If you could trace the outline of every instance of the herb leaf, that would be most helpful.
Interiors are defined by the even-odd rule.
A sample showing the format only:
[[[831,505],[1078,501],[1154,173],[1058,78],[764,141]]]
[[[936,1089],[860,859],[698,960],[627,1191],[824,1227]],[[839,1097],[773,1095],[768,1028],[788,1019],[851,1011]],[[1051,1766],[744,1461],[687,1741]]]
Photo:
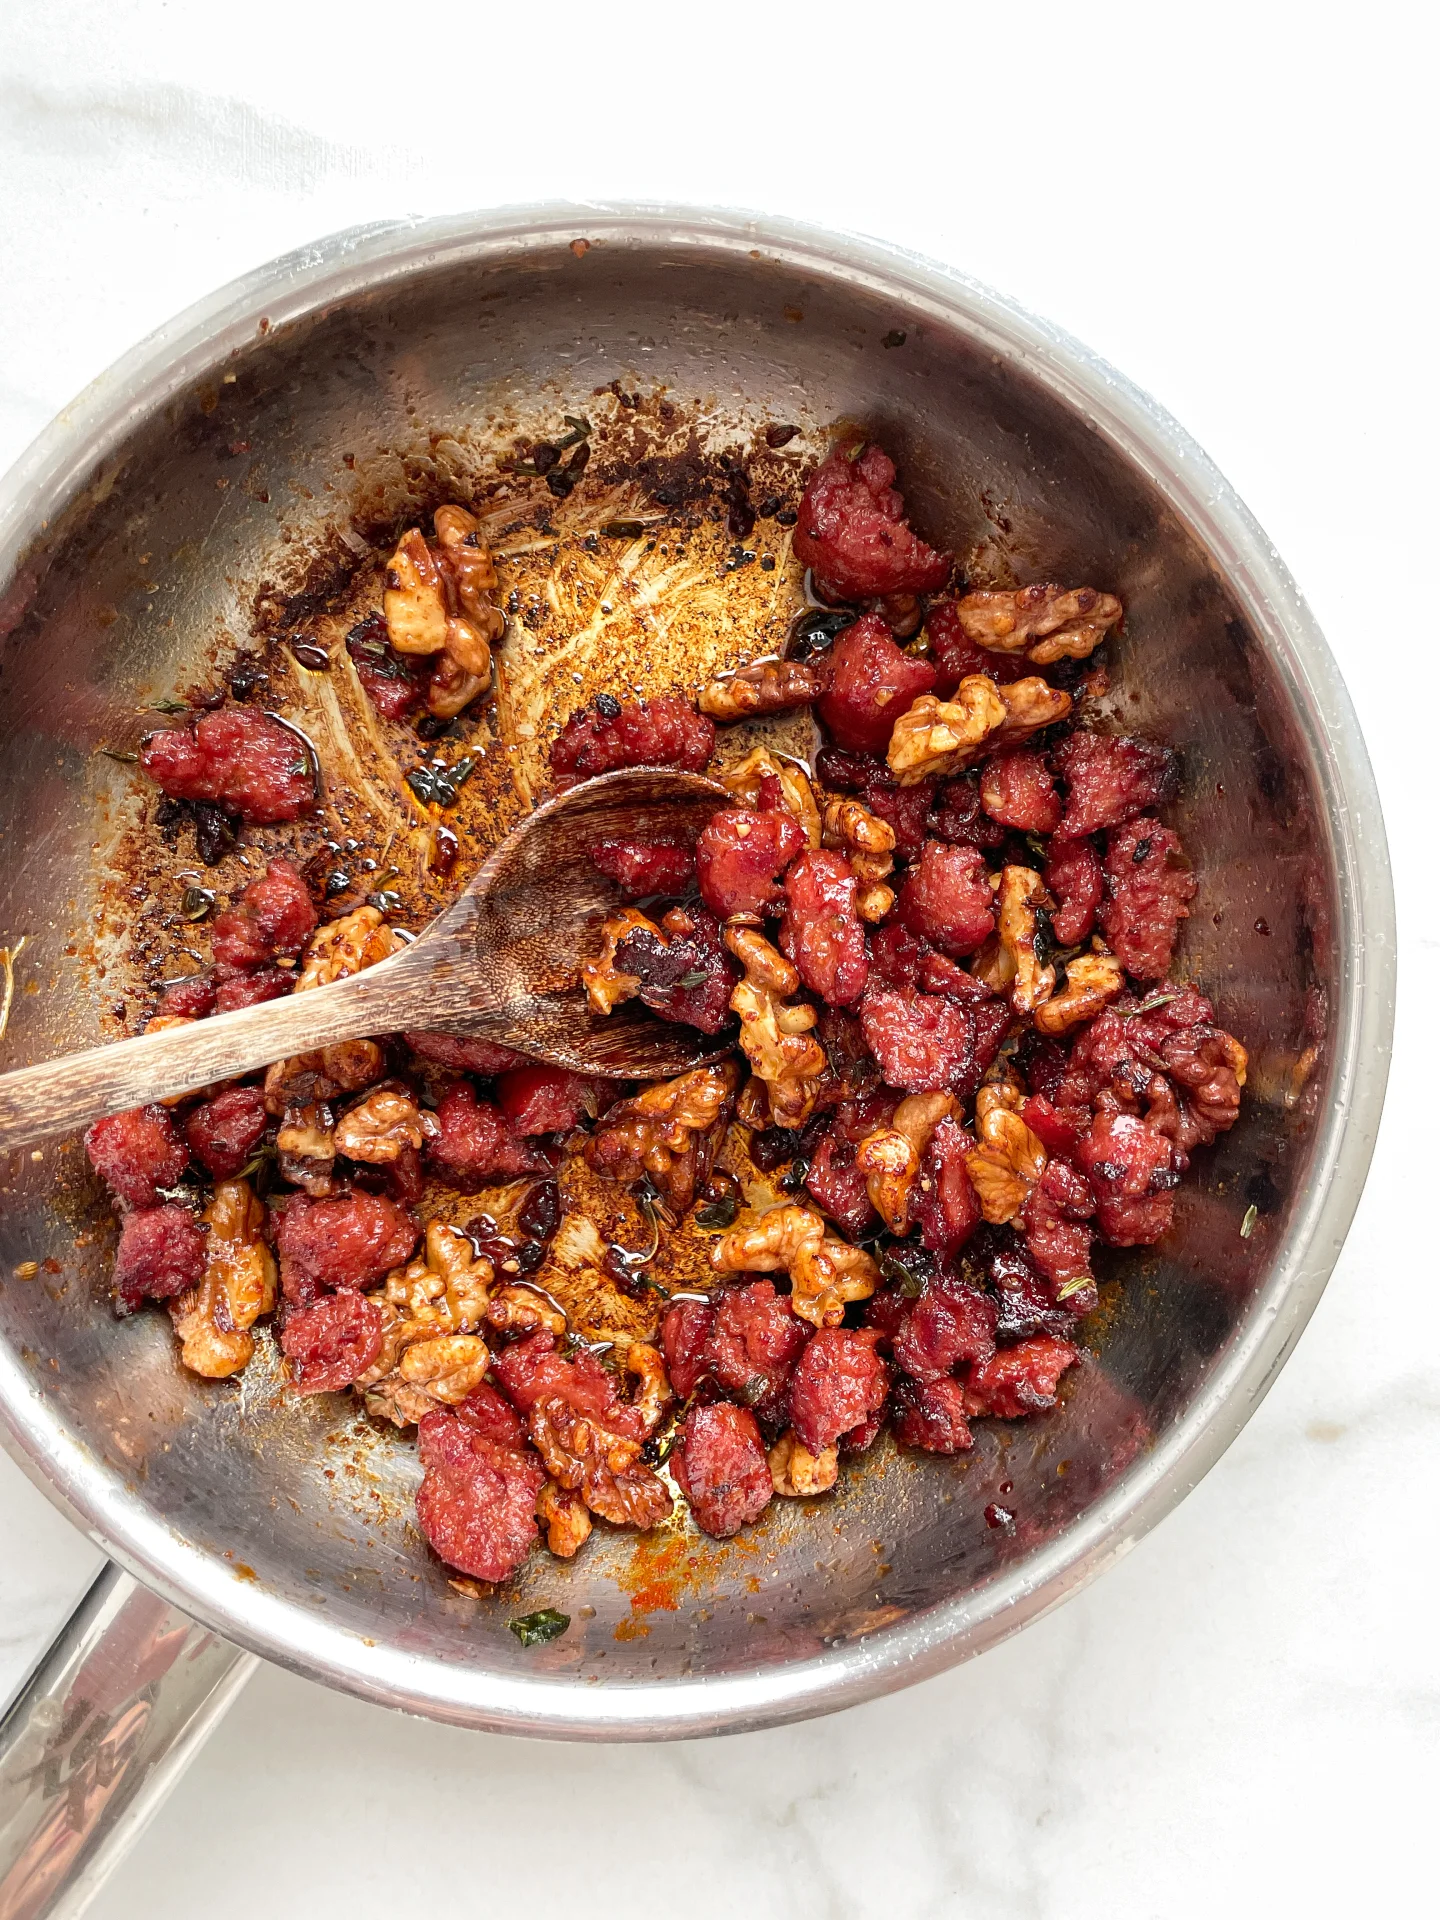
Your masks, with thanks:
[[[693,1217],[696,1226],[706,1231],[724,1231],[734,1223],[739,1211],[740,1201],[732,1195],[702,1204],[695,1211]]]
[[[545,1608],[509,1620],[508,1626],[524,1646],[547,1643],[563,1634],[571,1624],[569,1615],[552,1608]]]
[[[1252,1203],[1247,1209],[1240,1226],[1240,1237],[1247,1240],[1251,1237],[1258,1220],[1258,1207]]]

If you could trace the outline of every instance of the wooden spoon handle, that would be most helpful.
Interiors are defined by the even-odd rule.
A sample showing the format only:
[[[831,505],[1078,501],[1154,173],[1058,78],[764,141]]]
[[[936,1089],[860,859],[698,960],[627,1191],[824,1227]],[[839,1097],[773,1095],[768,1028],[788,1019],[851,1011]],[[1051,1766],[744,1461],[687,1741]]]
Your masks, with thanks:
[[[107,1115],[253,1071],[293,1054],[348,1039],[386,1034],[404,1026],[424,1026],[433,1007],[426,999],[424,975],[408,963],[413,948],[376,967],[324,987],[113,1044],[0,1076],[0,1152],[52,1135],[73,1130]]]

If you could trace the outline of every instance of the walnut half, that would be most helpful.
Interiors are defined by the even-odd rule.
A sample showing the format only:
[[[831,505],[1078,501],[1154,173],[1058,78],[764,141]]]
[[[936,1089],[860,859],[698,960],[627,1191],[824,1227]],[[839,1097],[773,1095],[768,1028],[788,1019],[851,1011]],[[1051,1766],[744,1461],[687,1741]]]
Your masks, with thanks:
[[[980,648],[1008,654],[1021,652],[1038,665],[1048,665],[1063,657],[1086,658],[1120,621],[1124,610],[1116,596],[1091,588],[1067,589],[1051,582],[1011,591],[976,591],[963,596],[955,606],[964,635]]]
[[[979,756],[986,743],[1006,723],[1007,705],[994,681],[980,674],[964,677],[949,701],[943,701],[933,695],[921,695],[895,723],[886,758],[897,783],[904,786],[957,772]]]
[[[1013,1081],[997,1080],[981,1086],[976,1101],[977,1146],[966,1159],[966,1170],[979,1199],[984,1220],[993,1225],[1006,1224],[1019,1214],[1030,1191],[1044,1173],[1047,1160],[1044,1145],[1019,1115],[1024,1093]]]
[[[1120,962],[1108,953],[1097,952],[1076,956],[1066,967],[1066,983],[1062,991],[1034,1010],[1034,1023],[1037,1030],[1048,1037],[1059,1035],[1075,1025],[1091,1020],[1124,991],[1125,977]]]
[[[808,1207],[787,1203],[759,1215],[750,1214],[717,1241],[710,1256],[717,1271],[787,1272],[791,1280],[791,1300],[794,1311],[817,1327],[839,1325],[848,1302],[870,1297],[879,1281],[878,1268],[864,1251],[828,1237],[825,1219]]]
[[[911,1199],[925,1150],[941,1119],[958,1114],[960,1105],[953,1095],[942,1093],[923,1093],[909,1096],[897,1107],[890,1126],[874,1130],[856,1148],[856,1167],[866,1175],[869,1198],[891,1233],[902,1238],[909,1232]]]
[[[810,1497],[830,1491],[837,1483],[839,1466],[839,1444],[831,1446],[814,1455],[803,1446],[792,1428],[786,1430],[767,1456],[773,1489],[778,1496],[791,1498]]]
[[[211,1202],[201,1217],[208,1230],[206,1270],[200,1283],[170,1302],[171,1319],[181,1344],[180,1360],[189,1370],[209,1379],[227,1378],[242,1370],[253,1356],[256,1341],[250,1330],[261,1315],[272,1311],[276,1303],[276,1265],[263,1236],[267,1212],[245,1179],[217,1183]]]
[[[382,1293],[369,1295],[386,1318],[380,1353],[372,1367],[354,1383],[365,1396],[366,1410],[402,1426],[414,1424],[438,1406],[458,1404],[483,1378],[489,1363],[488,1347],[477,1334],[486,1317],[495,1272],[491,1261],[477,1255],[467,1236],[439,1221],[427,1226],[423,1255],[389,1274]]]
[[[316,930],[307,941],[294,991],[301,992],[347,978],[388,958],[401,944],[379,910],[366,905]]]
[[[755,807],[765,803],[767,794],[778,795],[781,802],[802,827],[812,849],[821,845],[821,819],[808,771],[802,764],[789,756],[777,754],[763,747],[756,747],[742,760],[717,775],[719,782],[740,804]]]
[[[352,1159],[370,1164],[382,1165],[394,1163],[407,1148],[419,1151],[425,1142],[426,1131],[418,1105],[409,1095],[382,1087],[369,1094],[342,1116],[334,1131],[334,1149]]]
[[[751,665],[721,676],[704,686],[698,697],[699,710],[717,720],[727,722],[793,710],[817,700],[822,687],[816,669],[801,661],[771,660]]]
[[[732,926],[725,932],[725,944],[744,966],[745,976],[733,990],[729,1005],[741,1020],[740,1044],[756,1079],[763,1082],[768,1097],[770,1125],[794,1129],[802,1126],[814,1110],[820,1080],[829,1065],[823,1049],[810,1035],[819,1017],[812,1006],[788,1004],[800,985],[798,970],[767,940],[753,929]]]
[[[671,1211],[677,1215],[687,1212],[703,1179],[707,1177],[732,1111],[739,1070],[732,1060],[647,1086],[634,1096],[616,1103],[603,1115],[585,1147],[586,1163],[623,1185],[632,1185],[648,1174]]]

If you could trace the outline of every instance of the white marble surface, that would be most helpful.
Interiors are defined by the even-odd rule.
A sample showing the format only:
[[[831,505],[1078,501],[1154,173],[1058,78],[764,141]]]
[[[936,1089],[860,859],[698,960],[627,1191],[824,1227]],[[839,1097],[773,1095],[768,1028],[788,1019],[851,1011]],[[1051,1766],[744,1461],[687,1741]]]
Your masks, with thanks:
[[[1301,580],[1346,672],[1380,771],[1399,886],[1403,982],[1391,1098],[1370,1187],[1334,1279],[1291,1364],[1240,1440],[1180,1510],[1095,1588],[983,1661],[887,1701],[797,1729],[670,1749],[580,1749],[502,1741],[388,1717],[273,1670],[262,1672],[93,1911],[105,1920],[373,1910],[721,1916],[1164,1916],[1434,1909],[1431,1824],[1440,1750],[1440,1639],[1435,1628],[1440,1388],[1432,1343],[1435,1243],[1423,1226],[1436,1047],[1422,998],[1440,959],[1432,848],[1434,595],[1423,589],[1434,538],[1432,31],[1420,5],[1213,0],[1209,6],[665,7],[419,10],[255,0],[242,11],[158,0],[10,0],[0,52],[0,228],[7,268],[0,318],[0,464],[131,340],[213,285],[296,243],[361,219],[557,195],[659,197],[751,205],[871,231],[953,260],[1071,328],[1170,405],[1240,488]],[[0,1689],[18,1676],[83,1584],[93,1552],[0,1460]]]

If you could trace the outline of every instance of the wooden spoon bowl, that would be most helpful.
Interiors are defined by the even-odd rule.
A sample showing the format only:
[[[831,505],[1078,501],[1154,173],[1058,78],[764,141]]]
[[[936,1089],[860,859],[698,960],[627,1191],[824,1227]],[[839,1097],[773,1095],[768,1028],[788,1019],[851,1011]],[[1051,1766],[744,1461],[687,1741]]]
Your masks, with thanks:
[[[580,968],[602,919],[620,904],[620,891],[590,860],[590,848],[608,837],[694,841],[715,811],[730,802],[725,789],[700,775],[638,767],[596,777],[540,805],[495,848],[458,899],[410,945],[377,966],[323,987],[0,1076],[0,1151],[13,1149],[132,1107],[251,1072],[297,1053],[345,1040],[411,1030],[440,1031],[494,1040],[547,1064],[620,1078],[664,1078],[713,1061],[729,1051],[730,1041],[660,1020],[632,1002],[603,1017],[592,1012],[580,982]]]

